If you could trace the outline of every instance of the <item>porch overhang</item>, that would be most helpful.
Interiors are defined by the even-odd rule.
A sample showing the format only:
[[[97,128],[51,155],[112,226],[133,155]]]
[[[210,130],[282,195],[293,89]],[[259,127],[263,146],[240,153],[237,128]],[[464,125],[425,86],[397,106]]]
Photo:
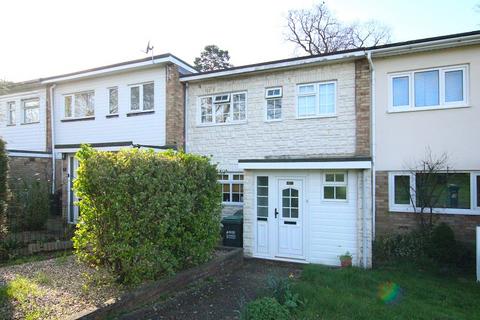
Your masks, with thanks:
[[[343,158],[275,158],[253,159],[242,159],[238,160],[239,168],[243,170],[297,170],[320,169],[328,170],[345,169],[371,169],[372,166],[370,157],[347,157]]]

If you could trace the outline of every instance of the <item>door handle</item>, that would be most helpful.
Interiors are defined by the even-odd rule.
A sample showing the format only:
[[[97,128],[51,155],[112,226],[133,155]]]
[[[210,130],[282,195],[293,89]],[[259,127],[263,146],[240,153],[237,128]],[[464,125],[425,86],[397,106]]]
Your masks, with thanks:
[[[279,213],[276,207],[274,213],[275,211],[275,217],[276,219]]]

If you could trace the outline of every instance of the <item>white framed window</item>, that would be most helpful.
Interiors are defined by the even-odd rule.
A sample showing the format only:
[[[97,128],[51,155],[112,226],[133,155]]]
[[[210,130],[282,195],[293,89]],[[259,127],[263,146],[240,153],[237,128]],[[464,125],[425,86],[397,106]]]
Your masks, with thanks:
[[[15,125],[16,123],[16,103],[13,101],[9,101],[11,102],[7,102],[7,124],[10,125]]]
[[[32,123],[38,123],[40,120],[40,116],[39,99],[37,98],[33,98],[35,99],[22,100],[23,112],[23,123],[27,124]]]
[[[266,120],[269,121],[282,120],[282,87],[275,87],[273,88],[267,88],[265,93],[266,101]]]
[[[323,187],[323,199],[329,201],[347,201],[347,172],[328,172],[324,174]]]
[[[244,175],[241,173],[220,173],[218,176],[218,181],[222,186],[222,199],[223,203],[230,204],[238,204],[243,203],[243,195]]]
[[[108,113],[109,115],[113,115],[118,114],[118,87],[110,87],[112,88],[108,88],[108,92],[109,108]]]
[[[390,211],[397,212],[414,212],[413,203],[417,209],[423,206],[429,207],[429,204],[435,204],[434,213],[453,214],[480,214],[480,206],[478,185],[480,181],[478,173],[464,172],[435,173],[427,175],[423,173],[395,172],[389,174],[389,205]]]
[[[234,93],[222,94],[209,96],[199,97],[198,106],[199,104],[199,118],[198,120],[199,124],[217,124],[238,123],[246,120],[246,92],[236,92]]]
[[[130,86],[130,110],[133,112],[149,111],[154,110],[154,82],[147,82],[149,83],[138,84]]]
[[[75,118],[90,117],[94,116],[94,91],[88,91],[66,95],[64,97],[64,118]]]
[[[392,74],[390,75],[389,96],[389,110],[394,112],[397,111],[409,111],[435,109],[450,107],[468,106],[468,66],[466,65],[447,67],[426,69]]]
[[[266,220],[268,217],[268,205],[269,199],[268,195],[269,191],[269,181],[268,176],[258,176],[257,179],[257,192],[256,196],[257,196],[256,202],[257,210],[257,218],[262,218],[260,219]]]
[[[324,82],[308,84],[302,84],[297,86],[297,114],[298,118],[303,118],[323,116],[334,116],[336,113],[336,81],[330,81],[328,82]]]

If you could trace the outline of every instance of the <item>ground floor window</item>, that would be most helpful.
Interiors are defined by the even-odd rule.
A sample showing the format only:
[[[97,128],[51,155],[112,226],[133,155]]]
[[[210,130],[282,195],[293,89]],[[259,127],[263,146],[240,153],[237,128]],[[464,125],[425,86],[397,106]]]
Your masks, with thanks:
[[[261,176],[257,177],[257,217],[262,218],[267,218],[268,216],[268,185],[269,181],[268,180],[268,176]]]
[[[243,203],[243,193],[244,175],[241,173],[220,173],[218,177],[218,181],[222,186],[222,201],[225,203]]]
[[[428,208],[432,207],[436,209],[475,209],[479,207],[480,199],[480,175],[475,174],[468,172],[444,172],[440,173],[390,173],[389,191],[390,195],[389,200],[391,209],[409,209],[413,209],[413,204],[418,208],[424,207]]]
[[[347,176],[345,172],[329,172],[324,175],[323,198],[325,200],[347,200]]]

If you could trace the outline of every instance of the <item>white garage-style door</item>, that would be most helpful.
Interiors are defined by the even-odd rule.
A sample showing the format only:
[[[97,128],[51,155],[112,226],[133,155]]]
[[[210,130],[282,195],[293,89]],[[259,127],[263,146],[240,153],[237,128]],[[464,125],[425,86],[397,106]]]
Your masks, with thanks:
[[[255,177],[255,211],[256,219],[254,220],[255,256],[265,258],[309,262],[330,265],[340,265],[339,256],[347,252],[351,253],[355,259],[357,252],[357,175],[355,170],[328,171],[324,170],[290,170],[288,171],[272,171],[256,172]]]

